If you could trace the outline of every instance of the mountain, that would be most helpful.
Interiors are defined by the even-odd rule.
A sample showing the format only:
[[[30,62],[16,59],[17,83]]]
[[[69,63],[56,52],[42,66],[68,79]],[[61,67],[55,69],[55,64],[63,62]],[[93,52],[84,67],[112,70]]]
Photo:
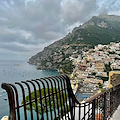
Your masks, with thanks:
[[[70,68],[73,68],[71,61],[69,59],[70,56],[75,57],[76,57],[80,54],[82,50],[87,50],[95,45],[100,44],[107,44],[111,42],[115,42],[120,40],[120,16],[110,15],[98,15],[100,16],[95,16],[90,19],[90,20],[86,22],[82,25],[73,29],[72,33],[70,33],[63,38],[44,48],[44,50],[31,57],[29,60],[29,63],[37,66],[37,69],[64,69],[64,72],[68,70],[70,73],[72,69]]]

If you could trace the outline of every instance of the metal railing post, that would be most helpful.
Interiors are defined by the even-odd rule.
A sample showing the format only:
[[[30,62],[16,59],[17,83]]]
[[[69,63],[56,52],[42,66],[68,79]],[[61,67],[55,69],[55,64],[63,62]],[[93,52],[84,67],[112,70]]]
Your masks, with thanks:
[[[95,98],[92,103],[92,120],[95,120]]]
[[[110,93],[110,118],[112,115],[112,113],[113,101],[112,97],[113,93],[113,88],[111,88]]]
[[[104,104],[103,104],[104,106],[103,109],[104,107],[103,112],[103,120],[106,120],[106,91],[104,94]]]
[[[14,93],[11,87],[6,83],[2,83],[1,87],[7,91],[9,103],[10,112],[9,113],[9,120],[16,120],[16,117],[15,106]]]

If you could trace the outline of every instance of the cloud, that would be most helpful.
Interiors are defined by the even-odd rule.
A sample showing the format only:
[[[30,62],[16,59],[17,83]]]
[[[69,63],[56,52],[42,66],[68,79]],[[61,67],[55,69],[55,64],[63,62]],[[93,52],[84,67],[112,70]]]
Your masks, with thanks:
[[[82,1],[78,0],[70,0],[72,1],[66,0],[62,0],[62,1],[61,5],[63,14],[62,15],[64,24],[65,23],[69,30],[69,27],[74,26],[72,25],[77,23],[81,24],[84,23],[86,21],[94,15],[94,10],[95,12],[97,8],[96,1],[97,0],[86,0]]]
[[[74,27],[78,26],[88,20],[94,15],[97,15],[105,13],[108,14],[113,14],[120,15],[120,11],[119,8],[120,4],[119,0],[114,1],[114,0],[82,0],[0,0],[0,47],[1,51],[0,52],[2,56],[5,54],[7,54],[6,51],[10,53],[13,59],[17,59],[14,56],[25,55],[20,57],[28,58],[36,53],[40,51],[46,46],[63,37],[69,32],[71,32]]]
[[[120,5],[120,1],[118,0],[113,1],[115,0],[100,0],[102,1],[98,0],[97,1],[99,8],[99,9],[101,12],[103,8],[107,13],[111,14],[120,15],[120,11],[119,7]]]
[[[56,0],[51,0],[53,1],[48,0],[38,1],[40,0],[32,1],[34,0],[29,1],[19,0],[3,0],[5,1],[0,1],[0,29],[1,27],[0,34],[0,48],[3,48],[13,52],[16,51],[23,53],[27,51],[28,51],[35,54],[35,51],[38,52],[38,47],[40,52],[44,47],[63,36],[64,36],[62,30],[61,24],[59,22],[59,13],[60,11],[59,6],[60,8],[59,2],[56,2]],[[29,48],[33,45],[32,49]]]

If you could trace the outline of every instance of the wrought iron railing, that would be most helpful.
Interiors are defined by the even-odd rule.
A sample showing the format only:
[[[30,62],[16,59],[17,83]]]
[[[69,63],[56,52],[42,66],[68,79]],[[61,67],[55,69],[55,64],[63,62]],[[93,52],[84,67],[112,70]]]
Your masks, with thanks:
[[[45,78],[39,78],[41,79],[23,81],[20,83],[16,82],[15,84],[2,83],[2,88],[6,90],[8,94],[9,106],[10,112],[9,116],[9,120],[109,120],[112,115],[117,108],[120,103],[120,85],[118,85],[102,93],[97,94],[97,95],[90,98],[84,102],[80,103],[76,98],[72,90],[69,78],[65,75],[58,75],[60,76],[56,76]]]

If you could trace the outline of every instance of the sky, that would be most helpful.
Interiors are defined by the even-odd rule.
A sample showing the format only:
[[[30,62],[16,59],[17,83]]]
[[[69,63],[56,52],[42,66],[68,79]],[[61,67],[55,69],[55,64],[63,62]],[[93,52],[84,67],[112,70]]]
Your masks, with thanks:
[[[120,0],[0,0],[0,60],[26,60],[28,59],[32,56],[41,51],[47,46],[52,43],[62,38],[66,35],[73,30],[74,27],[77,27],[82,24],[88,20],[93,16],[96,16],[102,14],[107,14],[112,15],[110,14],[119,15],[120,17]]]

